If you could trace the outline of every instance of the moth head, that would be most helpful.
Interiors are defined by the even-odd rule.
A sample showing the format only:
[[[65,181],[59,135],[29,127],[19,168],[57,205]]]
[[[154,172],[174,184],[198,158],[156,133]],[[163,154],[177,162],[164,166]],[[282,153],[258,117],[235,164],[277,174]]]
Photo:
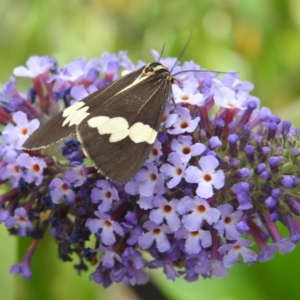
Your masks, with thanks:
[[[158,62],[153,62],[148,64],[147,64],[142,71],[142,77],[146,76],[151,77],[149,76],[153,76],[166,79],[167,81],[171,81],[172,84],[174,82],[174,78],[173,77],[170,73],[169,69],[165,66]]]
[[[156,74],[167,73],[169,74],[170,73],[167,67],[158,62],[154,62],[147,64],[142,71],[142,74],[145,76],[152,76]]]

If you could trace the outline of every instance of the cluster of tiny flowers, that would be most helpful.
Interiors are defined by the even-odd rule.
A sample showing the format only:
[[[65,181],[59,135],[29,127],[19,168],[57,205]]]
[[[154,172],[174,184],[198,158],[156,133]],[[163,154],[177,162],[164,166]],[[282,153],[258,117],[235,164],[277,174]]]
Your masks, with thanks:
[[[95,91],[106,86],[122,75],[140,68],[144,63],[133,64],[124,51],[117,54],[104,53],[100,59],[87,60],[80,58],[60,68],[52,57],[31,56],[25,65],[13,69],[14,76],[29,77],[32,83],[26,94],[18,91],[15,77],[11,77],[0,93],[0,121],[2,125],[2,141],[0,145],[0,220],[11,234],[32,237],[32,242],[22,261],[11,268],[11,273],[20,273],[25,279],[32,276],[30,262],[40,241],[48,229],[58,246],[59,258],[64,261],[77,260],[75,267],[79,273],[93,267],[90,279],[106,287],[115,282],[132,285],[146,283],[149,278],[147,269],[161,268],[168,279],[174,280],[179,276],[190,282],[202,277],[224,277],[232,266],[239,262],[251,264],[272,259],[277,248],[280,254],[291,252],[299,240],[300,224],[297,218],[300,213],[299,191],[300,179],[299,129],[293,127],[289,121],[282,121],[266,108],[260,108],[259,100],[249,94],[253,87],[251,83],[241,81],[236,73],[230,72],[223,74],[203,70],[192,61],[175,66],[176,58],[159,59],[161,63],[170,69],[178,81],[174,84],[162,119],[160,131],[151,153],[139,172],[127,184],[117,184],[106,179],[91,164],[77,140],[71,137],[40,151],[27,151],[22,148],[24,141],[44,122],[65,108],[83,99]],[[154,60],[159,60],[157,52],[153,51]],[[280,231],[285,226],[286,237]]]

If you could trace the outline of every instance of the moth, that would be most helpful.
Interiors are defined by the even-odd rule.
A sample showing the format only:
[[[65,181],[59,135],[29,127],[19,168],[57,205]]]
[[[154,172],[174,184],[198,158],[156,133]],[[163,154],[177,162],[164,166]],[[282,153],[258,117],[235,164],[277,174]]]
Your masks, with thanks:
[[[91,159],[95,166],[106,178],[118,183],[127,183],[140,169],[149,155],[157,136],[161,121],[167,101],[171,94],[171,86],[176,80],[165,66],[158,62],[152,62],[131,73],[122,77],[103,88],[91,94],[84,99],[66,108],[59,114],[40,126],[23,144],[23,148],[27,150],[35,150],[44,148],[70,135],[75,134],[80,142],[85,155]]]

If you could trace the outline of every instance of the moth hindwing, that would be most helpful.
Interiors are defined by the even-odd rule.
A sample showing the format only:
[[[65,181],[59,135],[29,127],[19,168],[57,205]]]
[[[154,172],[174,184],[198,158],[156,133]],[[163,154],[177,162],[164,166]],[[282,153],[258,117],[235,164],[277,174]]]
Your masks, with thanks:
[[[124,183],[131,179],[139,170],[147,158],[154,144],[168,98],[171,91],[171,84],[175,81],[168,69],[158,62],[153,62],[119,79],[102,89],[95,92],[84,99],[67,108],[61,113],[45,123],[27,139],[23,146],[27,150],[44,148],[76,132],[78,138],[82,145],[84,153],[90,158],[101,173],[113,181],[120,183]]]

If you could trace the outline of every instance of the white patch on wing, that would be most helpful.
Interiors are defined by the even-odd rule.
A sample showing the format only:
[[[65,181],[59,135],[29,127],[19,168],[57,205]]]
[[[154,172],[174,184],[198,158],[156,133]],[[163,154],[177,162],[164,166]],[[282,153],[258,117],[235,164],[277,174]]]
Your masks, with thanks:
[[[97,127],[100,134],[110,134],[115,133],[126,130],[129,128],[129,125],[126,119],[121,117],[116,117],[114,118],[108,118],[110,119],[103,123],[102,123],[99,125]]]
[[[110,118],[106,116],[100,116],[91,118],[87,121],[88,125],[92,128],[97,128],[100,135],[107,134],[111,134],[109,141],[113,143],[118,142],[124,139],[128,136],[135,143],[148,142],[146,143],[152,144],[154,143],[157,135],[157,132],[148,125],[138,122],[134,124],[129,128],[129,125],[126,119],[122,117],[118,117]]]
[[[87,111],[89,107],[87,106],[83,106],[86,104],[82,101],[80,101],[69,107],[64,110],[62,116],[66,118],[65,119],[62,125],[63,126],[67,125],[68,123],[68,126],[77,125],[79,125],[89,114]]]
[[[140,122],[137,122],[130,127],[129,132],[129,136],[133,142],[138,143],[142,142],[146,142],[150,144],[153,144],[155,141],[157,134],[157,132],[148,125],[146,125]]]
[[[106,122],[110,119],[109,117],[101,116],[97,117],[94,117],[88,120],[87,122],[90,127],[95,128],[96,128],[102,124]]]
[[[137,84],[145,80],[148,76],[141,76],[141,75],[135,79],[131,84],[127,86],[123,89],[114,95],[117,95],[125,91],[126,90],[127,90]]]
[[[63,117],[66,117],[75,112],[83,106],[86,104],[82,101],[80,101],[70,106],[63,111]]]
[[[106,116],[97,116],[99,117],[94,117],[88,120],[88,125],[93,128],[97,128],[98,131],[100,135],[107,134],[111,134],[109,141],[112,142],[117,142],[122,140],[126,138],[129,134],[129,125],[126,119],[121,117],[110,118]]]
[[[129,130],[127,129],[128,130],[124,130],[122,131],[116,132],[112,134],[111,135],[109,139],[109,141],[113,143],[113,142],[117,142],[122,140],[126,138],[129,134]]]

